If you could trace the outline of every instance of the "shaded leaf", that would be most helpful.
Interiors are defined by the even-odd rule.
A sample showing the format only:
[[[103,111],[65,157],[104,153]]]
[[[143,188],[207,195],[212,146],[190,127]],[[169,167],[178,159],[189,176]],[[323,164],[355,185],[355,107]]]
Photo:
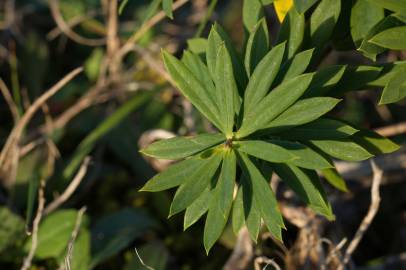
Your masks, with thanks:
[[[170,212],[169,217],[185,209],[198,198],[205,189],[209,186],[210,182],[218,167],[221,161],[221,154],[215,153],[210,157],[204,160],[201,164],[201,166],[197,167],[194,171],[185,176],[186,179],[180,186],[177,190],[174,197],[170,208]]]
[[[249,177],[248,173],[243,171],[240,179],[241,185],[242,199],[245,222],[247,228],[251,238],[256,244],[257,240],[261,226],[261,215],[259,206],[256,199],[254,198],[253,191],[252,182]]]
[[[330,95],[331,89],[335,87],[340,81],[345,74],[346,66],[340,65],[332,65],[321,69],[316,72],[310,85],[309,90],[305,93],[303,97],[305,98],[321,96]]]
[[[232,226],[234,234],[237,235],[242,227],[244,226],[245,222],[244,208],[243,197],[243,192],[242,187],[239,187],[238,190],[237,194],[233,203],[232,216]]]
[[[299,14],[295,9],[290,9],[282,24],[278,35],[277,44],[287,41],[286,50],[286,54],[289,59],[293,57],[302,45],[304,35],[305,23],[305,19],[303,14]]]
[[[297,195],[316,212],[322,214],[330,220],[334,219],[331,206],[327,199],[326,195],[319,178],[316,172],[312,170],[302,169],[292,165],[279,164],[275,164],[271,166],[273,167],[280,178],[289,185],[290,188],[294,190]]]
[[[234,188],[236,173],[236,157],[233,150],[225,150],[220,176],[217,181],[215,189],[213,191],[213,197],[210,203],[206,221],[204,231],[204,244],[207,254],[211,248],[220,236],[228,220],[228,218],[232,205]]]
[[[321,0],[320,2],[312,14],[310,20],[310,33],[313,47],[319,47],[323,46],[328,41],[332,34],[339,17],[341,8],[341,1],[333,0]]]
[[[243,22],[245,30],[249,33],[253,30],[255,26],[260,20],[264,15],[261,0],[243,0],[243,6],[242,10],[243,14]]]
[[[8,208],[4,207],[0,207],[0,221],[1,219],[0,226],[0,254],[8,250],[13,246],[20,244],[22,240],[25,233],[24,230],[24,222],[22,218],[11,212]]]
[[[406,97],[406,81],[405,72],[406,68],[403,68],[392,75],[389,82],[388,82],[383,91],[380,99],[379,104],[385,104],[394,103],[399,101]]]
[[[299,13],[303,13],[305,12],[317,2],[319,0],[294,0],[294,5],[296,9]]]
[[[360,132],[356,133],[353,137],[354,141],[360,145],[371,153],[375,155],[390,153],[397,151],[400,147],[399,145],[395,143],[391,140],[382,136],[375,132],[371,130],[361,130]]]
[[[170,255],[164,243],[160,241],[156,240],[152,240],[143,245],[139,248],[137,248],[139,256],[139,258],[135,253],[131,260],[126,264],[123,270],[146,270],[145,265],[149,266],[155,270],[163,270],[167,269]],[[140,261],[141,257],[143,261],[143,265]]]
[[[261,19],[250,34],[247,43],[245,53],[245,59],[244,63],[246,71],[249,77],[255,69],[258,63],[262,60],[269,50],[269,36],[267,24],[265,19]]]
[[[310,49],[304,51],[297,54],[290,60],[283,64],[283,65],[275,81],[274,85],[276,85],[280,84],[280,82],[293,78],[300,75],[300,74],[304,73],[310,63],[313,53],[314,49]]]

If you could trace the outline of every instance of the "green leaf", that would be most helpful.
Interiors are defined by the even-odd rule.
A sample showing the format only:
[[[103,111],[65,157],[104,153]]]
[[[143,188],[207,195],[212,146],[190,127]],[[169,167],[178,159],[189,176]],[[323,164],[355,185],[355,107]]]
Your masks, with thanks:
[[[207,187],[203,193],[186,209],[184,217],[184,230],[185,230],[199,220],[202,215],[207,211],[209,207],[209,203],[208,202],[212,201],[213,194],[209,187]]]
[[[91,236],[89,230],[85,228],[81,228],[77,237],[73,245],[73,249],[71,257],[71,268],[77,270],[88,270],[89,268],[91,248]],[[63,264],[65,259],[67,255],[68,250],[66,246],[65,251],[62,255],[58,260],[60,264]]]
[[[140,191],[156,192],[172,188],[180,185],[188,180],[192,174],[206,163],[208,160],[194,157],[172,165],[164,171],[156,175],[145,184]]]
[[[320,96],[330,95],[330,90],[339,83],[345,73],[346,66],[341,65],[332,65],[321,69],[316,72],[310,85],[309,90],[305,93],[303,97],[306,98]]]
[[[249,80],[247,87],[245,91],[244,106],[244,111],[245,113],[250,111],[265,97],[269,90],[274,80],[278,73],[283,57],[286,44],[282,43],[271,50],[260,62],[255,69]]]
[[[185,175],[186,181],[183,182],[177,190],[176,192],[170,208],[170,212],[169,217],[185,209],[198,198],[209,185],[221,161],[221,154],[216,153],[202,162],[201,165],[187,175]]]
[[[396,12],[401,12],[406,13],[406,1],[404,0],[369,0],[369,1],[382,7],[389,10]]]
[[[293,154],[288,151],[284,148],[278,145],[271,142],[261,141],[240,141],[233,143],[236,145],[236,149],[239,151],[258,158],[271,162],[280,163],[284,163],[292,161],[298,158]]]
[[[321,118],[309,123],[301,126],[295,127],[287,131],[277,134],[282,138],[293,140],[313,140],[334,139],[339,139],[348,137],[352,135],[358,131],[358,130],[342,122],[331,119]]]
[[[243,6],[242,10],[243,14],[243,22],[246,32],[250,33],[255,27],[255,26],[260,20],[264,15],[261,0],[243,0]]]
[[[244,62],[246,71],[249,77],[255,69],[258,64],[264,57],[268,53],[269,49],[269,36],[267,24],[265,19],[261,19],[254,28],[249,37],[247,42],[245,54],[245,60]]]
[[[129,114],[149,101],[151,97],[151,93],[140,93],[131,98],[131,99],[119,107],[117,110],[101,123],[90,133],[83,139],[76,149],[69,163],[65,168],[62,173],[63,179],[68,180],[72,179],[76,171],[84,159],[93,149],[97,141],[99,140],[107,134],[126,118]]]
[[[377,34],[387,29],[394,28],[392,27],[401,26],[405,24],[402,22],[394,16],[391,15],[386,17],[376,24],[368,33],[365,37],[361,44],[361,45],[358,50],[362,52],[364,56],[369,58],[374,61],[376,60],[376,56],[381,53],[385,51],[385,49],[375,44],[370,42],[370,39],[374,37]]]
[[[406,81],[405,72],[406,68],[403,68],[392,75],[390,80],[385,87],[382,93],[382,95],[380,99],[379,104],[385,104],[394,103],[399,101],[406,97]]]
[[[294,5],[296,9],[299,13],[303,13],[305,12],[317,2],[319,0],[294,0]]]
[[[23,219],[18,216],[5,207],[1,206],[0,209],[0,254],[8,251],[14,246],[16,246],[21,243],[22,240],[25,235],[24,228],[24,223]]]
[[[402,26],[398,27],[394,27],[383,31],[372,37],[369,41],[370,42],[379,46],[382,47],[394,50],[402,50],[406,49],[406,26]]]
[[[333,0],[322,0],[318,5],[312,14],[310,20],[310,33],[313,47],[319,47],[324,46],[331,36],[339,17],[341,9],[341,1]]]
[[[224,154],[221,172],[213,192],[213,197],[210,203],[206,221],[204,231],[204,245],[207,253],[221,235],[225,226],[227,223],[233,200],[233,196],[236,173],[236,157],[233,150],[227,150]]]
[[[245,223],[251,238],[256,244],[257,240],[261,226],[261,215],[259,206],[256,199],[254,197],[253,192],[252,181],[250,180],[248,172],[242,171],[241,180],[240,178],[243,204],[243,208],[245,220]]]
[[[200,152],[220,143],[225,141],[224,135],[219,133],[215,134],[203,134],[194,136],[184,137],[176,137],[168,139],[158,141],[153,143],[144,149],[140,151],[142,153],[148,156],[159,159],[171,159],[173,160],[185,158]]]
[[[288,80],[297,76],[305,72],[305,71],[309,65],[313,54],[314,49],[310,49],[305,51],[304,51],[297,54],[290,60],[283,64],[283,65],[275,81],[274,85],[278,85],[283,81]]]
[[[333,98],[325,97],[315,97],[311,98],[303,99],[298,101],[272,121],[270,123],[267,127],[269,132],[274,132],[278,130],[286,129],[300,125],[308,123],[319,118],[334,108],[341,100]]]
[[[292,8],[288,13],[283,22],[279,31],[277,40],[277,44],[287,41],[286,52],[288,59],[292,58],[296,53],[302,45],[305,29],[305,19],[304,14],[299,14],[296,10]]]
[[[350,139],[340,139],[338,140],[311,140],[311,143],[324,152],[329,155],[338,159],[349,161],[360,161],[368,159],[374,156],[361,146]]]
[[[167,16],[172,19],[173,19],[173,12],[172,10],[173,0],[162,0],[162,7],[166,15]]]
[[[208,38],[208,44],[206,54],[206,60],[209,71],[213,79],[215,80],[216,72],[217,53],[218,53],[220,46],[224,43],[231,57],[232,62],[233,66],[234,77],[237,83],[240,93],[245,88],[247,81],[247,76],[243,65],[241,61],[240,57],[236,51],[230,38],[219,24],[217,23],[213,25]]]
[[[148,20],[157,12],[162,0],[152,0],[149,5],[146,11],[145,12],[145,16],[142,23],[143,24]]]
[[[241,162],[240,163],[244,172],[249,178],[252,183],[252,187],[253,195],[255,201],[258,206],[263,220],[268,229],[276,239],[282,241],[281,228],[285,228],[285,226],[277,203],[276,198],[268,182],[263,176],[259,170],[249,158],[249,157],[242,153],[239,156]]]
[[[371,130],[361,130],[360,132],[356,133],[353,137],[354,141],[360,145],[371,153],[375,155],[390,153],[397,151],[400,147],[400,146],[389,139],[382,136],[375,132]]]
[[[208,46],[208,40],[204,38],[190,38],[192,39],[188,39],[187,42],[189,50],[198,55],[201,57],[205,58],[206,51]]]
[[[280,146],[284,148],[299,158],[292,161],[290,163],[296,166],[309,169],[323,169],[330,168],[334,167],[332,163],[324,157],[309,147],[303,144],[296,142],[285,141],[279,140],[271,140],[272,143]]]
[[[312,209],[318,213],[323,215],[330,220],[332,220],[335,218],[330,204],[327,199],[326,195],[319,178],[316,172],[312,170],[302,169],[292,165],[278,164],[271,165],[275,170],[278,175],[290,188],[294,190],[297,195]]]
[[[242,187],[239,187],[238,190],[236,197],[233,203],[232,216],[232,226],[234,234],[237,235],[243,226],[244,226],[245,222],[244,208],[243,195]]]
[[[268,123],[289,107],[298,99],[303,95],[312,80],[313,74],[305,74],[289,80],[288,80],[273,90],[254,108],[249,111],[244,111],[244,116],[241,128],[237,133],[237,138],[242,138],[247,136],[259,129],[265,128],[267,123]]]
[[[232,64],[230,56],[224,44],[221,45],[217,55],[215,78],[215,81],[217,93],[217,103],[219,104],[219,108],[222,117],[221,121],[224,128],[224,132],[227,138],[231,138],[233,134],[234,118],[235,112],[239,110],[239,99],[237,86],[234,78]]]
[[[38,232],[38,244],[35,255],[36,257],[41,259],[52,258],[56,258],[60,256],[66,248],[71,237],[72,232],[75,226],[77,215],[77,210],[60,210],[51,214],[44,219],[40,225]],[[31,245],[31,239],[25,243],[25,250],[29,250]]]
[[[221,130],[223,130],[223,127],[217,118],[218,114],[215,103],[213,99],[209,94],[209,92],[183,63],[167,52],[163,51],[163,57],[166,68],[169,73],[174,81],[176,82],[177,86],[184,96],[188,98],[196,108],[216,126]]]
[[[330,168],[332,169],[325,169],[321,171],[322,174],[329,183],[334,187],[340,190],[340,191],[347,192],[348,190],[347,186],[344,179],[341,176],[335,168]]]
[[[26,229],[30,228],[34,217],[34,207],[37,201],[38,190],[40,182],[40,177],[37,172],[32,173],[34,177],[33,177],[29,180],[28,189],[27,201],[26,216]]]
[[[367,0],[357,0],[353,6],[351,12],[351,20],[350,25],[352,38],[356,47],[360,46],[363,40],[371,29],[380,21],[384,18],[384,10],[380,7]]]
[[[91,249],[92,255],[92,259],[88,269],[92,269],[98,264],[115,255],[130,245],[136,238],[144,235],[146,231],[155,226],[155,222],[143,212],[137,209],[127,208],[120,211],[104,217],[96,222],[96,224],[91,229],[92,239]]]
[[[209,95],[213,97],[216,97],[217,93],[214,83],[207,67],[199,56],[189,51],[184,51],[183,58],[182,56],[182,61],[189,69],[200,82],[204,87],[208,94]],[[216,107],[216,111],[218,111],[219,106],[218,102],[214,99]]]

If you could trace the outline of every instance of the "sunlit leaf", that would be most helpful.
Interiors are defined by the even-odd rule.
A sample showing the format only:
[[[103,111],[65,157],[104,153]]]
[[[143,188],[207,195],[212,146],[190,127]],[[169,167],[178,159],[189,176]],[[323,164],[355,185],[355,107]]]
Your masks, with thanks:
[[[341,139],[339,140],[311,140],[311,143],[324,152],[329,155],[338,159],[349,161],[358,161],[365,160],[374,156],[358,144],[349,139]]]

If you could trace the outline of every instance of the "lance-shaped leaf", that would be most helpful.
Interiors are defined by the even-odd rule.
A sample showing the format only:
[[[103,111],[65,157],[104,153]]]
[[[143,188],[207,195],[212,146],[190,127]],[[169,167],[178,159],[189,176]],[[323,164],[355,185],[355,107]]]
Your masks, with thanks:
[[[187,159],[178,163],[174,164],[169,167],[164,171],[156,175],[145,184],[140,191],[156,192],[172,188],[180,185],[190,179],[191,175],[195,173],[198,169],[204,166],[208,161],[208,159],[203,159],[194,157],[194,158]]]
[[[224,154],[221,172],[214,190],[213,191],[213,196],[210,202],[209,208],[204,230],[204,245],[207,253],[221,235],[227,222],[231,208],[233,199],[233,195],[236,173],[236,157],[233,150],[226,150]]]
[[[239,141],[234,143],[239,152],[243,152],[252,156],[271,162],[279,163],[283,163],[290,162],[298,158],[293,154],[284,148],[278,145],[271,142],[257,140],[253,141],[246,140],[248,141]]]
[[[350,26],[352,39],[357,47],[361,46],[362,41],[366,36],[371,28],[384,18],[384,9],[375,4],[369,0],[357,0],[353,6],[351,10],[351,19]]]
[[[324,118],[320,118],[310,123],[292,128],[292,129],[277,134],[282,138],[293,140],[313,140],[332,139],[339,139],[348,137],[359,131],[348,124],[336,120]]]
[[[177,190],[170,208],[170,212],[169,217],[185,209],[193,203],[209,185],[221,161],[222,155],[218,153],[214,153],[211,157],[207,158],[200,167],[196,168],[194,172],[190,172],[188,176],[187,175],[187,180],[182,183]]]
[[[313,74],[304,74],[283,83],[272,91],[254,108],[249,111],[244,111],[244,116],[241,128],[237,133],[237,137],[242,138],[247,136],[259,129],[265,128],[267,124],[290,106],[303,95],[312,80]]]
[[[294,155],[299,158],[293,160],[290,163],[299,167],[310,169],[321,169],[332,168],[333,164],[328,160],[324,157],[309,147],[303,144],[296,142],[285,141],[279,140],[269,140],[274,144],[278,145],[284,148],[290,152]]]
[[[248,83],[247,87],[245,91],[244,106],[244,112],[248,112],[254,108],[269,91],[272,84],[274,80],[278,73],[283,58],[285,47],[284,43],[273,48],[260,62],[255,69]]]
[[[310,63],[313,53],[314,49],[310,49],[305,51],[304,51],[297,54],[290,60],[283,64],[283,65],[276,79],[275,80],[274,85],[278,85],[283,81],[288,80],[295,77],[300,75],[300,74],[304,73]]]
[[[216,66],[215,81],[217,93],[217,101],[221,114],[222,119],[221,119],[225,134],[229,138],[231,138],[233,133],[234,119],[235,112],[239,110],[239,98],[236,83],[234,78],[232,64],[230,56],[224,44],[222,44],[218,52],[217,57]]]
[[[299,13],[303,13],[305,12],[317,2],[319,0],[294,0],[294,5],[296,9]]]
[[[182,61],[189,69],[201,83],[204,87],[205,89],[211,97],[216,97],[217,93],[215,86],[207,67],[203,62],[199,56],[189,51],[185,51],[182,58]],[[216,110],[218,113],[219,109],[219,104],[216,103]]]
[[[383,91],[379,104],[385,104],[394,103],[399,101],[406,97],[406,80],[405,76],[403,72],[398,72],[393,76],[391,81],[386,85]]]
[[[384,8],[389,10],[397,12],[406,13],[406,1],[404,0],[370,0],[371,2]]]
[[[308,90],[303,97],[304,98],[323,96],[327,95],[331,96],[330,92],[340,81],[345,74],[346,66],[340,65],[332,65],[321,69],[316,72],[310,85]]]
[[[245,53],[245,57],[244,61],[245,69],[249,77],[251,75],[257,65],[263,58],[269,50],[269,36],[267,24],[264,18],[257,23],[252,32],[251,32],[247,42]]]
[[[341,1],[331,0],[322,0],[318,5],[314,11],[311,16],[310,23],[310,31],[311,39],[313,47],[319,47],[324,46],[332,34],[339,17],[341,9]]]
[[[369,41],[370,42],[379,46],[390,49],[395,50],[402,50],[406,49],[406,26],[402,26],[398,27],[394,27],[381,32],[371,38]]]
[[[224,43],[230,55],[233,64],[233,68],[234,76],[236,80],[240,92],[244,89],[247,82],[247,76],[244,67],[240,58],[234,47],[230,38],[219,24],[214,24],[209,34],[208,40],[208,44],[206,54],[206,60],[209,71],[214,81],[216,74],[216,70],[217,54],[221,45]]]
[[[211,189],[208,186],[205,191],[186,209],[184,217],[184,230],[185,230],[199,220],[202,215],[207,211],[209,207],[209,203],[208,202],[212,201],[213,194]]]
[[[253,184],[249,177],[248,173],[243,171],[240,179],[243,204],[243,209],[244,213],[245,223],[249,233],[252,240],[256,243],[259,233],[261,225],[261,216],[260,207],[257,201],[254,197],[253,188]]]
[[[324,190],[320,182],[320,180],[316,172],[312,170],[302,169],[292,165],[280,164],[271,165],[280,178],[289,185],[290,188],[293,189],[298,196],[315,211],[325,216],[330,220],[334,219],[331,206],[328,201]]]
[[[370,39],[376,35],[377,34],[387,29],[389,29],[393,27],[400,26],[404,25],[404,23],[400,20],[394,16],[390,15],[391,16],[388,16],[383,19],[372,28],[367,34],[361,44],[359,48],[359,52],[360,50],[364,55],[374,61],[376,60],[376,56],[381,53],[385,51],[386,50],[382,47],[370,42]]]
[[[153,157],[159,159],[168,159],[173,160],[185,158],[225,141],[225,138],[223,134],[201,134],[201,135],[185,137],[176,137],[158,141],[153,143],[144,149],[140,151],[142,153],[148,156]]]
[[[233,203],[232,214],[232,226],[234,234],[237,235],[242,227],[244,226],[245,222],[244,210],[243,195],[242,187],[240,186],[238,189],[237,194]]]
[[[217,117],[218,113],[215,109],[216,107],[212,97],[207,93],[209,93],[205,88],[187,67],[180,61],[173,56],[163,50],[163,57],[166,68],[170,75],[177,85],[177,86],[184,96],[188,98],[199,111],[206,117],[215,125],[222,130],[222,126],[219,121]]]
[[[325,169],[321,171],[322,174],[330,184],[341,191],[346,192],[348,191],[347,185],[346,185],[345,181],[335,168],[330,168],[332,169]]]
[[[329,155],[338,159],[349,161],[360,161],[368,159],[374,156],[351,139],[341,139],[339,140],[311,140],[311,143],[324,152]]]
[[[173,19],[173,12],[172,10],[173,0],[162,0],[162,7],[165,13],[169,18]]]
[[[196,54],[204,59],[205,59],[205,56],[208,45],[208,40],[204,38],[193,38],[188,40],[187,42],[189,50]]]
[[[277,204],[276,198],[267,180],[263,176],[259,170],[249,158],[249,157],[242,153],[240,153],[239,156],[241,161],[241,165],[244,172],[249,178],[252,183],[253,196],[255,201],[258,206],[263,220],[268,229],[278,240],[282,241],[281,228],[285,228],[285,226]]]
[[[304,14],[299,14],[296,10],[292,8],[288,13],[283,22],[280,29],[278,36],[277,43],[287,42],[287,50],[286,48],[287,53],[286,54],[289,59],[293,57],[302,45],[305,29],[305,19]]]
[[[243,14],[243,22],[246,32],[250,33],[254,28],[257,23],[264,15],[263,9],[261,0],[243,0],[243,6],[242,10]]]
[[[290,128],[304,124],[308,123],[319,118],[334,108],[341,100],[333,98],[325,97],[315,97],[313,98],[309,98],[298,101],[285,111],[276,118],[269,123],[267,127],[270,133],[276,131]]]
[[[397,151],[400,147],[399,145],[395,143],[391,140],[382,136],[379,134],[371,130],[361,130],[360,132],[356,133],[353,137],[354,141],[360,145],[371,153],[375,155],[390,153]]]

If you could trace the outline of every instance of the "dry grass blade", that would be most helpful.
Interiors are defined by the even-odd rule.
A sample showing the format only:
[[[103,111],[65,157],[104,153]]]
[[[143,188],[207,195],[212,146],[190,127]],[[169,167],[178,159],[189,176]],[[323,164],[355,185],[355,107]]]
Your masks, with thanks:
[[[0,77],[0,91],[1,91],[8,106],[13,117],[14,123],[17,123],[19,119],[19,115],[17,107],[12,97],[8,88],[2,79]]]

